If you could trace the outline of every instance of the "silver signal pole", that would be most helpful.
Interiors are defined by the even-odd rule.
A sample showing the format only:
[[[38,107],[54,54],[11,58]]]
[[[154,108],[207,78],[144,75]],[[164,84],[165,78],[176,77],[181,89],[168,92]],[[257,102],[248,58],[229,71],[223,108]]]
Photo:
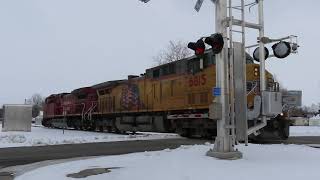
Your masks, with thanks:
[[[221,105],[222,111],[222,115],[220,120],[217,120],[217,136],[215,140],[214,148],[208,151],[207,154],[209,156],[221,159],[237,159],[242,158],[242,153],[234,150],[233,142],[232,139],[232,135],[230,127],[230,117],[229,94],[229,83],[228,62],[229,58],[228,57],[228,45],[227,22],[228,24],[227,17],[227,0],[216,0],[215,3],[216,7],[215,12],[215,19],[216,33],[221,33],[224,38],[224,48],[221,53],[216,55],[216,88],[219,88],[221,91],[220,96],[216,96],[215,99],[216,102]]]
[[[258,11],[259,31],[259,50],[260,70],[260,88],[262,104],[262,110],[261,117],[262,122],[248,129],[248,135],[252,134],[263,128],[267,125],[267,117],[265,116],[264,109],[265,109],[264,102],[263,94],[266,90],[266,78],[265,59],[265,49],[264,51],[266,41],[265,43],[263,40],[264,36],[264,9],[263,0],[259,0],[258,3]]]
[[[264,43],[261,39],[263,36],[264,38],[264,21],[263,0],[259,0],[259,22],[260,27],[259,34],[260,39],[259,42],[259,46],[260,72],[260,91],[262,94],[265,90],[266,92],[266,80],[265,57],[265,53],[264,49],[265,47]],[[263,127],[267,125],[267,121],[266,116],[262,113],[262,125]],[[264,111],[264,105],[262,107],[262,111],[263,113]],[[262,104],[264,104],[263,100],[263,97],[262,100]]]
[[[259,0],[259,23],[260,27],[259,34],[260,39],[259,42],[259,50],[260,68],[260,82],[260,91],[262,92],[266,90],[265,75],[265,52],[264,50],[265,46],[261,38],[264,37],[264,23],[263,6],[263,0]]]

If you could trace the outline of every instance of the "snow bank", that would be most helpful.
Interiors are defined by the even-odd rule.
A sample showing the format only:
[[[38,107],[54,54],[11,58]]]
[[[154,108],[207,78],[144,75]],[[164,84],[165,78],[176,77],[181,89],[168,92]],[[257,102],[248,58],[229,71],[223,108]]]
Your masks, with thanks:
[[[119,141],[138,140],[160,139],[165,138],[177,138],[181,137],[175,134],[155,133],[145,133],[137,135],[123,135],[108,133],[89,132],[85,131],[65,130],[63,135],[63,130],[46,128],[41,126],[33,127],[31,132],[1,132],[1,124],[0,126],[0,148],[12,147],[31,146],[55,145],[62,144],[76,144],[80,143],[101,142]]]
[[[123,135],[107,133],[90,132],[84,131],[66,130],[64,134],[62,130],[58,129],[52,129],[41,127],[43,126],[32,127],[32,132],[1,132],[1,124],[0,126],[0,148],[12,147],[31,146],[55,145],[60,144],[76,144],[80,143],[101,142],[119,141],[138,140],[160,139],[165,138],[177,138],[181,137],[175,134],[161,133],[142,133],[138,135]],[[290,128],[290,136],[320,136],[320,127],[300,126],[295,126]]]
[[[320,127],[318,126],[291,126],[290,129],[290,136],[320,136]]]
[[[87,160],[83,160],[65,163],[41,168],[27,173],[16,178],[16,180],[40,180],[44,179],[49,180],[71,180],[65,176],[71,173],[76,173],[82,170],[93,168],[99,168],[122,167],[119,169],[113,169],[110,173],[87,177],[83,180],[124,180],[128,179],[133,180],[206,180],[218,179],[225,180],[237,179],[250,180],[256,180],[284,179],[297,180],[306,179],[315,180],[320,178],[319,168],[320,158],[320,150],[304,146],[292,145],[256,145],[250,144],[248,147],[242,146],[237,147],[244,153],[244,159],[232,161],[218,160],[204,155],[212,145],[183,146],[175,150],[167,150],[155,152],[147,152],[116,156],[111,156]]]

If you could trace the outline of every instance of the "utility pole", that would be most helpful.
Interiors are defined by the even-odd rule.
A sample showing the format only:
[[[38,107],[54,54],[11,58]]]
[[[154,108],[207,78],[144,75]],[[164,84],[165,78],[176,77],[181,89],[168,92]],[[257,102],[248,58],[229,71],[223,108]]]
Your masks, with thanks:
[[[207,156],[209,156],[221,159],[237,159],[242,158],[242,153],[238,151],[234,150],[233,139],[231,131],[230,122],[230,118],[229,93],[229,78],[228,63],[229,59],[228,54],[228,43],[225,43],[222,53],[216,55],[216,88],[220,90],[220,96],[216,96],[214,101],[220,105],[222,111],[221,115],[221,119],[217,120],[217,136],[215,140],[214,148],[207,152]],[[217,33],[221,33],[224,38],[224,42],[228,42],[227,25],[228,24],[227,17],[227,0],[216,0],[215,3],[215,29]]]

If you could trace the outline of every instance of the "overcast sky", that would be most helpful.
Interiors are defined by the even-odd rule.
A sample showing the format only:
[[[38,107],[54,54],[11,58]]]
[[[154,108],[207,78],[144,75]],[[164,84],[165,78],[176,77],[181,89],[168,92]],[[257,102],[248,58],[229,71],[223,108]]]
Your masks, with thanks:
[[[151,0],[147,5],[136,0],[27,0],[1,0],[0,5],[0,60],[1,64],[0,75],[0,105],[6,103],[22,103],[35,92],[47,96],[53,93],[68,92],[76,88],[91,85],[109,80],[126,78],[128,74],[139,74],[154,64],[151,58],[167,45],[169,40],[195,41],[201,36],[208,35],[214,32],[214,6],[209,0],[205,1],[201,12],[197,13],[193,10],[196,0]],[[320,1],[312,0],[297,1],[289,0],[265,0],[265,13],[266,35],[275,38],[293,34],[298,35],[301,47],[298,55],[291,55],[285,60],[271,59],[267,62],[268,68],[287,89],[303,90],[303,103],[307,105],[320,102],[320,76],[318,75],[320,64],[318,44],[320,39],[319,26],[319,14]],[[249,39],[255,39],[256,35],[251,33]],[[253,12],[246,16],[254,16]]]

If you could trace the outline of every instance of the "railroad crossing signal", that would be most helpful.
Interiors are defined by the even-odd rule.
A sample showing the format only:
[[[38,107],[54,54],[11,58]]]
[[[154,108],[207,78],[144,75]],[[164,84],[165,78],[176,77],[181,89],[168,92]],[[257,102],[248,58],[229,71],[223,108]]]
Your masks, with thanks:
[[[255,60],[257,60],[255,61],[260,62],[260,48],[258,48],[260,47],[256,48],[253,54],[254,61]],[[269,56],[269,52],[268,48],[264,47],[264,49],[265,61]]]
[[[218,54],[223,50],[224,44],[224,40],[222,34],[218,33],[217,33],[205,38],[205,41],[201,40],[204,38],[199,39],[197,42],[190,42],[187,47],[195,51],[195,55],[199,56],[204,54],[205,50],[205,46],[204,42],[209,45],[210,45],[214,54]]]
[[[291,51],[291,47],[290,43],[289,43],[285,41],[281,41],[281,42],[274,44],[272,47],[274,54],[275,57],[280,58],[280,59],[285,58],[290,55]]]
[[[235,141],[237,137],[234,132],[235,128],[234,123],[234,117],[230,116],[229,112],[235,113],[234,112],[231,107],[235,104],[234,102],[230,103],[229,98],[230,89],[228,85],[231,76],[233,82],[235,82],[233,75],[228,72],[228,65],[232,64],[233,69],[233,56],[228,57],[228,44],[232,50],[229,53],[233,51],[232,44],[233,43],[232,36],[233,31],[242,33],[241,51],[237,57],[241,57],[245,69],[245,44],[246,40],[245,35],[245,28],[255,29],[259,31],[259,44],[247,47],[248,48],[259,46],[259,51],[256,52],[256,57],[260,62],[260,89],[262,92],[266,91],[265,53],[264,49],[265,44],[269,43],[270,39],[265,37],[264,36],[264,21],[263,0],[255,0],[254,3],[246,4],[245,0],[241,0],[241,6],[232,6],[232,0],[211,0],[216,6],[215,20],[216,24],[216,32],[221,34],[225,40],[224,45],[221,51],[225,52],[220,54],[217,50],[216,61],[216,86],[221,89],[221,97],[216,98],[216,102],[222,107],[221,110],[222,115],[220,120],[217,121],[217,135],[214,148],[207,152],[207,155],[218,158],[225,159],[241,158],[242,154],[238,151],[234,149]],[[271,42],[279,42],[273,48],[274,56],[282,58],[287,57],[291,52],[296,54],[298,47],[298,43],[289,43],[292,45],[289,49],[286,43],[281,42],[287,39],[298,38],[295,36],[291,36],[277,40],[271,40]],[[245,140],[246,144],[248,135],[255,133],[267,125],[267,116],[262,114],[261,115],[261,122],[248,129],[246,120],[245,123],[246,127],[240,130],[245,132],[246,138]],[[258,23],[245,22],[245,7],[253,5],[258,5]],[[202,55],[205,51],[205,45],[202,38],[196,42],[192,42],[188,44],[188,48],[194,50],[196,55]],[[234,18],[232,11],[235,9],[241,11],[241,20]],[[197,0],[195,8],[197,12],[200,10],[204,0]],[[207,39],[206,44],[212,44],[219,51],[220,46],[213,44],[211,39]],[[238,31],[233,30],[232,26],[241,26],[242,30]],[[245,102],[247,96],[243,96],[243,100],[240,102]],[[151,0],[138,0],[145,3]],[[262,111],[265,106],[262,100]],[[240,86],[245,85],[245,80]],[[230,33],[228,37],[228,28]],[[245,70],[241,73],[245,73]],[[228,8],[229,10],[229,16],[228,13]],[[233,72],[234,69],[230,71]],[[246,109],[246,104],[244,106]]]
[[[266,44],[277,42],[272,46],[273,53],[272,57],[276,57],[280,59],[283,59],[287,57],[291,54],[293,53],[297,53],[299,46],[297,40],[294,40],[298,37],[294,36],[289,36],[279,39],[271,39],[267,37],[263,37],[259,40],[263,43]],[[254,52],[253,54],[253,58],[257,61],[260,62],[260,57],[259,55],[260,51],[260,47],[257,47]],[[265,58],[266,60],[269,56],[269,51],[265,46]],[[290,42],[283,40],[288,40],[289,38]],[[255,47],[256,46],[252,46],[248,48]]]
[[[205,45],[202,39],[200,39],[196,42],[191,42],[188,44],[188,48],[189,48],[195,51],[195,55],[198,56],[200,56],[204,54],[205,50]]]
[[[209,37],[205,38],[205,43],[211,46],[212,48],[213,53],[215,54],[219,54],[222,50],[224,46],[224,40],[222,34],[218,33],[217,33],[215,34],[214,34]]]

